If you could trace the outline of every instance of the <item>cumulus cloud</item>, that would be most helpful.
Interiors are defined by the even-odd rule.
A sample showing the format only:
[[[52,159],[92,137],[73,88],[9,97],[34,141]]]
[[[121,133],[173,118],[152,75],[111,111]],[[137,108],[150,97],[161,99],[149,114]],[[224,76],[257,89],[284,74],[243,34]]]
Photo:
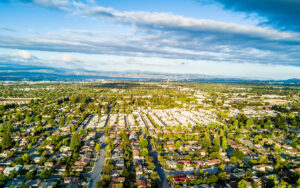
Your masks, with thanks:
[[[291,30],[300,30],[300,0],[206,0],[209,2],[217,2],[223,5],[225,9],[226,9],[248,13],[254,13],[267,19],[267,23],[266,21],[265,24],[269,24],[275,26],[282,29]]]

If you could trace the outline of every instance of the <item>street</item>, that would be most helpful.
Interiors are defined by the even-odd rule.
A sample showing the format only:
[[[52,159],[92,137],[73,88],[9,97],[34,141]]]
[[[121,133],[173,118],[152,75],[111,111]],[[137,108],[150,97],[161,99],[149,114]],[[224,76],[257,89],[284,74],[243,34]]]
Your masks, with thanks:
[[[90,180],[88,184],[87,188],[97,188],[97,180],[98,182],[101,178],[101,171],[103,168],[105,160],[105,143],[106,139],[104,133],[101,133],[99,140],[98,138],[101,148],[100,153],[100,157],[98,153],[95,155],[97,155],[96,159],[97,158],[95,162],[92,170],[89,174]]]
[[[169,176],[168,172],[164,170],[160,163],[158,159],[158,155],[157,151],[153,150],[153,147],[149,138],[147,136],[148,146],[149,155],[153,157],[154,160],[153,161],[156,167],[155,170],[157,171],[160,178],[160,187],[163,188],[168,188],[171,186],[169,186],[167,177]],[[141,118],[145,125],[148,130],[148,126],[146,122],[143,117],[142,115]],[[145,134],[144,132],[143,134]]]

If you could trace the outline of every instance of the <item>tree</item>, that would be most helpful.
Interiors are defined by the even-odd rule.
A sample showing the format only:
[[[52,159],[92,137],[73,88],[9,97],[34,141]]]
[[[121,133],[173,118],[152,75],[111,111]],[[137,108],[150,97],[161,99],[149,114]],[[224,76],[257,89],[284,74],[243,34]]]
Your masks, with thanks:
[[[223,136],[222,139],[222,146],[223,150],[226,150],[227,148],[227,140],[225,136]]]
[[[239,188],[247,188],[247,182],[245,180],[241,180],[240,182],[239,180],[238,187]]]
[[[97,182],[97,187],[99,188],[103,188],[107,187],[106,182],[105,180],[101,180]]]
[[[225,167],[223,163],[221,163],[218,167],[219,170],[222,171],[226,168]]]
[[[220,149],[220,140],[219,136],[215,136],[213,140],[214,147],[213,145],[214,152],[215,151],[219,151]]]
[[[220,172],[218,175],[218,180],[221,182],[225,182],[227,178],[226,176],[226,172]]]
[[[266,155],[260,155],[259,160],[258,158],[258,163],[269,163],[268,156]]]
[[[176,140],[175,147],[178,151],[181,145],[181,141],[179,139],[177,142]]]
[[[231,155],[230,160],[232,163],[237,163],[241,161],[237,158],[238,157],[233,156],[232,157]]]
[[[21,188],[29,188],[29,185],[25,184],[22,184],[18,187]]]
[[[66,118],[64,117],[66,116],[64,116],[60,118],[59,123],[59,127],[64,127]]]
[[[270,175],[268,178],[266,185],[268,187],[274,187],[276,185],[277,179],[274,175]]]
[[[98,143],[96,143],[96,145],[94,149],[96,150],[94,151],[100,151],[101,149],[100,144]]]
[[[141,155],[145,157],[148,156],[148,149],[147,148],[143,148],[141,154]]]
[[[211,184],[212,183],[216,183],[218,181],[218,177],[216,175],[212,175],[207,179],[207,183]]]
[[[9,132],[5,132],[2,139],[1,145],[3,149],[7,149],[13,146],[13,141]]]
[[[243,152],[240,151],[240,150],[236,150],[232,153],[232,157],[233,156],[240,160],[243,160],[245,157],[243,153]]]
[[[30,155],[26,153],[27,154],[25,154],[22,156],[21,157],[22,161],[26,164],[30,163],[31,159],[31,156]]]
[[[176,166],[178,169],[183,170],[184,166],[182,163],[177,163]]]
[[[103,168],[103,173],[106,174],[110,174],[110,172],[114,170],[114,166],[112,165],[105,165]]]
[[[154,163],[150,163],[148,166],[148,167],[150,170],[154,170],[155,168],[155,167]]]
[[[0,181],[5,182],[7,178],[4,174],[3,172],[0,176]]]
[[[140,140],[140,144],[141,148],[146,148],[148,146],[148,142],[147,139],[143,138],[141,139]]]
[[[254,182],[253,184],[252,182],[252,188],[258,188],[258,184]]]
[[[46,168],[40,173],[40,177],[44,179],[46,179],[50,177],[52,172],[52,170],[48,168]]]
[[[211,141],[209,133],[205,132],[204,135],[204,140],[202,141],[202,145],[207,151],[208,149],[211,145]]]
[[[26,173],[25,178],[28,180],[32,179],[36,173],[38,171],[35,169],[33,170],[32,170]]]
[[[246,129],[250,129],[253,125],[254,124],[252,118],[249,118],[246,122],[246,126],[245,127]]]
[[[150,178],[154,181],[159,180],[159,177],[157,172],[155,171],[150,174]]]
[[[71,138],[70,149],[74,151],[78,151],[81,145],[80,137],[78,133],[77,132],[73,134]]]
[[[253,176],[253,172],[251,171],[246,171],[246,178],[249,179]]]
[[[300,178],[298,178],[297,182],[297,186],[300,186]]]
[[[112,157],[112,153],[110,151],[106,151],[105,154],[105,156],[109,158]]]
[[[80,135],[85,136],[87,135],[87,131],[84,129],[80,129],[79,131]]]
[[[129,177],[130,173],[126,168],[122,171],[121,175],[125,177]]]

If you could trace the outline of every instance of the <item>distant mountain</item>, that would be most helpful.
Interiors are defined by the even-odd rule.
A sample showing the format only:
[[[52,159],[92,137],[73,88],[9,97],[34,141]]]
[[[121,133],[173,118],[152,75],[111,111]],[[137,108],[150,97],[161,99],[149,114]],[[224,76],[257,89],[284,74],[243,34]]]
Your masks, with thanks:
[[[6,63],[0,63],[0,81],[71,81],[94,80],[104,79],[117,80],[123,80],[146,81],[203,81],[226,82],[258,82],[262,81],[262,80],[246,78],[240,78],[221,76],[216,76],[201,74],[185,74],[163,73],[154,72],[138,71],[133,70],[121,72],[122,71],[90,71],[82,69],[73,69],[57,68],[45,66],[37,66],[24,64]],[[263,80],[265,82],[273,82],[296,83],[300,83],[300,79],[293,78],[293,79],[277,81],[271,80]]]

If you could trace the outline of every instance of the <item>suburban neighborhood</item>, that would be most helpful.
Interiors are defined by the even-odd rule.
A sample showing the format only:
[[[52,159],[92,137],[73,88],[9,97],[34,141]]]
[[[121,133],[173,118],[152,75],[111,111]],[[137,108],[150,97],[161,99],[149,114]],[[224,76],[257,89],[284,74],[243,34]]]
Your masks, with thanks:
[[[80,84],[66,83],[47,83],[31,84],[1,83],[13,86],[16,90],[1,89],[1,101],[9,100],[0,106],[1,122],[0,187],[108,187],[112,188],[129,187],[145,188],[158,187],[229,187],[300,187],[300,105],[300,91],[287,87],[286,90],[270,89],[261,90],[258,86],[238,86],[221,84],[217,87],[209,84],[196,85],[192,84],[160,83],[137,83],[84,83]],[[17,102],[11,100],[14,95]]]

